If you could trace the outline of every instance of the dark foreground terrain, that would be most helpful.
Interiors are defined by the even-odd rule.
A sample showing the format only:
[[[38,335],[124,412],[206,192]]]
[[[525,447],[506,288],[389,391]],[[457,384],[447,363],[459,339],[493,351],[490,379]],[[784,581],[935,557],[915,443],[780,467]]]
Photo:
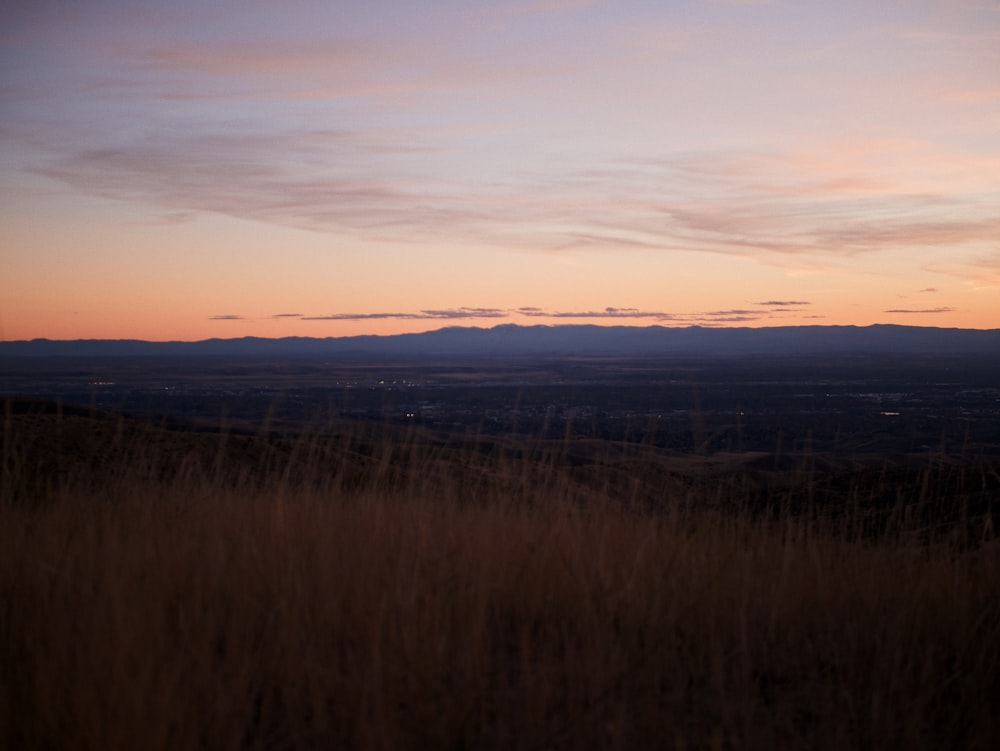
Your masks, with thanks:
[[[783,500],[842,509],[860,493],[884,510],[902,499],[941,504],[940,512],[988,514],[1000,480],[1000,355],[846,355],[785,356],[440,358],[368,360],[297,358],[286,360],[103,358],[87,361],[62,358],[15,360],[0,368],[0,393],[76,406],[76,415],[118,413],[164,428],[176,444],[202,445],[212,432],[224,436],[216,462],[231,474],[244,463],[250,472],[299,458],[284,453],[305,440],[347,474],[381,443],[476,457],[546,458],[545,470],[655,508],[666,494],[700,484],[764,506]],[[67,462],[63,450],[52,450],[46,462]],[[396,456],[388,460],[394,474],[408,471]],[[347,448],[362,435],[366,446]],[[30,401],[13,409],[31,413]],[[232,447],[245,444],[245,458]]]
[[[857,356],[846,358],[540,359],[415,362],[47,360],[0,365],[3,400],[0,484],[0,746],[11,748],[152,748],[993,748],[1000,733],[1000,544],[1000,359]]]

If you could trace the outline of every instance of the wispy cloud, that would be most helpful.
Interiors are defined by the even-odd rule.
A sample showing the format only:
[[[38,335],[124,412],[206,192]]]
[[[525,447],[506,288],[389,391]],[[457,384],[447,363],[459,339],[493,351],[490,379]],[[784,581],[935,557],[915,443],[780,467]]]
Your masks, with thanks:
[[[710,326],[717,326],[726,324],[743,323],[748,323],[761,320],[760,316],[726,316],[722,317],[692,317],[686,322],[691,325]]]
[[[408,313],[393,313],[379,312],[377,313],[341,313],[322,315],[305,315],[300,318],[304,321],[339,321],[362,320],[375,320],[388,319],[409,320],[422,319],[421,315]]]
[[[300,316],[301,320],[310,321],[339,321],[393,319],[400,320],[447,320],[506,318],[510,313],[505,310],[493,308],[481,308],[461,307],[461,308],[437,310],[422,310],[418,312],[385,312],[363,313],[338,313],[323,315],[308,315]]]
[[[601,4],[602,0],[531,0],[527,2],[506,3],[502,4],[502,13],[533,15],[531,14],[555,13],[569,11],[574,11],[595,6]]]
[[[955,312],[953,307],[940,307],[925,309],[889,309],[882,312],[886,313],[897,314],[938,314]]]
[[[947,247],[952,252],[973,252],[1000,235],[998,205],[977,197],[892,194],[803,194],[799,180],[773,182],[767,167],[783,162],[759,160],[754,172],[745,164],[708,155],[703,163],[647,160],[647,166],[622,163],[597,175],[550,172],[547,176],[512,173],[507,181],[484,186],[401,171],[394,153],[414,146],[406,132],[385,132],[377,143],[368,135],[340,133],[324,144],[316,133],[215,132],[168,133],[110,147],[87,149],[60,157],[35,171],[86,191],[121,200],[143,200],[174,212],[204,211],[277,224],[410,243],[440,241],[559,251],[637,248],[666,251],[696,251],[752,257],[772,261],[800,256],[850,256],[909,247]]]
[[[574,321],[643,321],[684,325],[716,325],[720,324],[758,321],[766,319],[779,310],[732,309],[694,312],[673,312],[625,307],[607,307],[595,310],[552,310],[535,306],[523,306],[518,308],[508,309],[485,307],[466,307],[412,311],[372,312],[345,312],[315,315],[286,314],[280,317],[296,318],[303,321],[343,321],[398,320],[442,321],[481,319],[504,319],[517,318],[552,321],[556,323]]]
[[[433,319],[477,318],[505,318],[509,315],[507,311],[494,308],[473,308],[463,307],[456,309],[432,310],[422,310],[421,314]]]
[[[966,257],[944,258],[929,265],[928,270],[960,279],[974,289],[992,291],[1000,287],[1000,249]]]
[[[532,317],[541,317],[555,319],[614,319],[618,318],[635,319],[672,320],[676,317],[672,314],[660,311],[645,311],[634,308],[625,308],[608,307],[599,311],[547,311],[536,308],[522,308],[517,311],[522,315]]]
[[[245,316],[234,314],[223,314],[221,315],[214,315],[209,317],[209,320],[218,321],[242,321],[247,320]]]

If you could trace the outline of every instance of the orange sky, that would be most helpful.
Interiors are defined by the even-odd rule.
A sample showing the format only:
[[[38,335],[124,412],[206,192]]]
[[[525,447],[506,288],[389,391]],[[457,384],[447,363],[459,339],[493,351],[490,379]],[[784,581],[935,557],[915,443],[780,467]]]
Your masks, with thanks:
[[[748,326],[894,323],[1000,329],[1000,7],[980,2],[792,3],[713,0],[663,3],[538,0],[518,3],[374,2],[344,6],[318,2],[171,4],[99,0],[70,8],[42,1],[0,11],[0,339],[138,338],[155,340],[245,336],[328,336],[416,331],[451,325],[570,323]]]

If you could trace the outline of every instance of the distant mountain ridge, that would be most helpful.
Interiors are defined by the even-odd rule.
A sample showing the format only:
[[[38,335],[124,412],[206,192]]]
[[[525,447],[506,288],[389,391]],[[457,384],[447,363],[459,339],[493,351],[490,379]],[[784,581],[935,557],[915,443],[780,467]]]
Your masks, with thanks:
[[[666,355],[840,353],[1000,353],[1000,329],[981,330],[879,324],[868,326],[798,326],[755,328],[674,328],[659,326],[532,325],[502,324],[492,328],[449,327],[423,333],[378,336],[261,338],[257,337],[158,342],[139,340],[35,340],[0,342],[0,358],[51,357],[117,358],[126,357],[306,357],[329,356],[414,357],[438,355],[464,356],[567,355]]]

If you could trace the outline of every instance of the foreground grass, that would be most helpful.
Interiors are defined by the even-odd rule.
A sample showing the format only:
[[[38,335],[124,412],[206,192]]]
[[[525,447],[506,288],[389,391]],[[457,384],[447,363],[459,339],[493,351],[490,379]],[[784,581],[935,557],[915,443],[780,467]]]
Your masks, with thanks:
[[[423,471],[395,478],[389,462],[368,454],[371,472],[324,485],[296,481],[286,463],[241,484],[209,470],[143,475],[134,441],[122,443],[118,481],[97,492],[87,483],[57,482],[30,503],[8,491],[0,513],[0,747],[61,749],[510,748],[993,748],[1000,731],[1000,550],[991,542],[960,547],[919,536],[860,537],[838,520],[753,512],[736,498],[731,509],[666,498],[656,511],[578,488],[538,455],[469,469],[470,454],[421,455]],[[317,443],[290,452],[304,466],[315,467]],[[20,467],[8,433],[8,475]],[[342,458],[329,472],[346,472]]]

